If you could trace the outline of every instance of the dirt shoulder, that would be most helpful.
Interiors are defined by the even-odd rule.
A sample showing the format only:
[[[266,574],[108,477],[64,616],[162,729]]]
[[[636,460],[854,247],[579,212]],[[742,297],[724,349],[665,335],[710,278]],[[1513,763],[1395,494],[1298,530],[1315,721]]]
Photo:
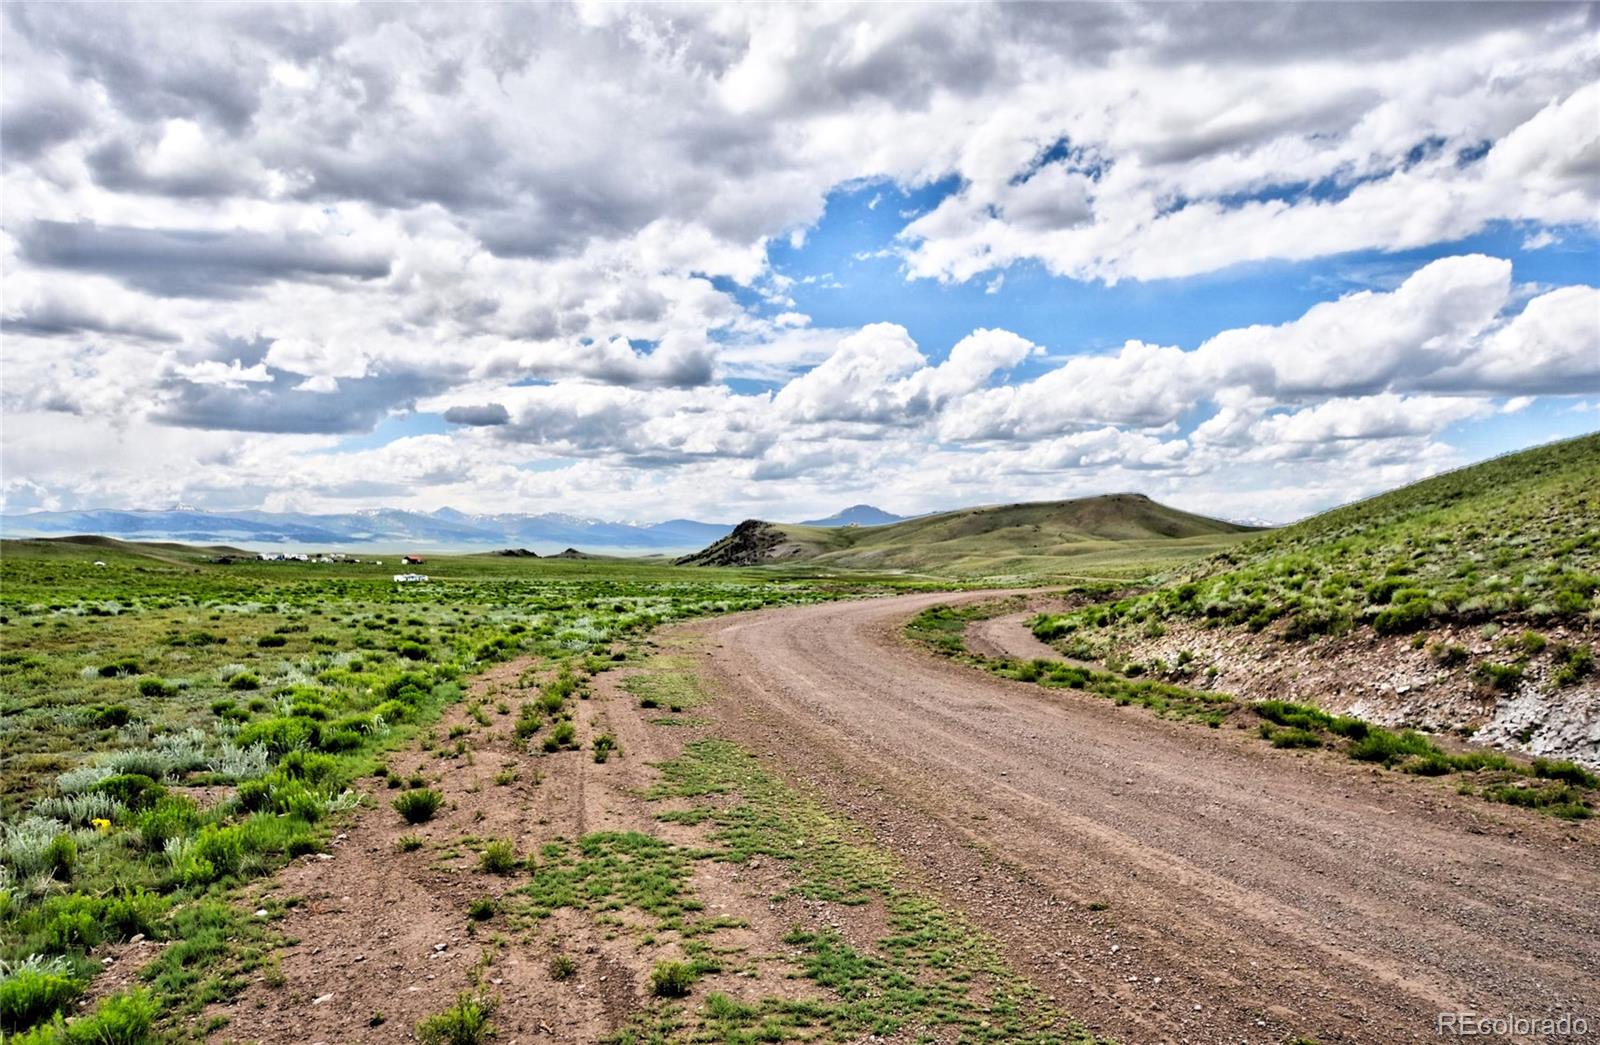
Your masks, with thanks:
[[[1592,825],[1574,826],[1460,797],[1439,781],[1393,779],[1331,757],[1269,749],[1240,733],[1166,721],[1071,691],[1047,692],[966,669],[909,647],[899,633],[905,619],[949,595],[919,595],[729,617],[688,626],[707,641],[707,681],[725,697],[713,706],[720,730],[815,788],[1004,942],[1012,962],[1095,1031],[1126,1041],[1273,1041],[1301,1034],[1322,1041],[1431,1040],[1440,1011],[1599,1016],[1600,854]]]

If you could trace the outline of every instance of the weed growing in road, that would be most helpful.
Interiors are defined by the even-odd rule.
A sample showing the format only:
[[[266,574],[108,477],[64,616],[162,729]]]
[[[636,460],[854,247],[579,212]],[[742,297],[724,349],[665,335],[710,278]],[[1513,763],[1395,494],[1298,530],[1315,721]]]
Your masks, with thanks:
[[[550,961],[548,968],[549,975],[553,980],[560,981],[568,980],[574,977],[578,970],[577,962],[569,955],[562,953],[554,956]]]
[[[486,844],[480,854],[479,861],[479,869],[485,873],[500,875],[509,875],[519,866],[519,859],[511,841],[504,839],[495,839]]]
[[[416,1028],[417,1039],[424,1045],[482,1045],[493,1033],[490,1017],[494,1007],[494,1001],[486,996],[462,992],[453,1005],[444,1011],[419,1022]]]
[[[703,909],[688,882],[693,862],[699,854],[639,832],[600,832],[583,836],[574,843],[560,841],[549,843],[528,861],[532,881],[517,891],[521,910],[536,919],[546,918],[557,908],[610,911],[632,908],[657,918],[660,931],[683,927],[685,916]]]
[[[407,790],[393,800],[392,806],[408,824],[421,824],[432,819],[442,803],[442,794],[431,789]]]
[[[686,996],[689,992],[696,977],[689,964],[677,961],[663,961],[656,963],[651,972],[650,979],[651,993],[659,997],[674,998]]]

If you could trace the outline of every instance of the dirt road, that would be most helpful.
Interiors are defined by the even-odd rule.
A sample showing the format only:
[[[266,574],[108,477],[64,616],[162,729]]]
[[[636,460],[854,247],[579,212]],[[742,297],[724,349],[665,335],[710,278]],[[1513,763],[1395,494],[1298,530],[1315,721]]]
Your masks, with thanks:
[[[1278,1042],[1299,1034],[1321,1042],[1435,1040],[1438,1012],[1583,1016],[1600,1028],[1600,857],[1596,824],[1571,825],[1456,794],[1450,784],[1370,769],[1328,754],[1276,751],[1242,732],[1171,723],[1085,695],[998,680],[911,647],[900,635],[906,618],[951,596],[918,595],[763,612],[697,623],[724,733],[751,746],[866,825],[920,875],[1001,939],[1014,962],[1092,1028],[1125,1041]]]

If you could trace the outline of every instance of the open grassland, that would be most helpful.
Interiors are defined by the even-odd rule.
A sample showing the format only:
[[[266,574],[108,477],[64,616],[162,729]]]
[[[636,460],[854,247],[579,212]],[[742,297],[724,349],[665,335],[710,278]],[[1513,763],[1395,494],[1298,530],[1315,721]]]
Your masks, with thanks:
[[[1302,639],[1368,625],[1380,634],[1411,633],[1436,623],[1512,618],[1545,621],[1586,618],[1596,612],[1600,573],[1600,435],[1592,435],[1498,458],[1332,511],[1259,537],[1184,570],[1185,575],[1158,589],[1119,602],[1040,620],[1036,632],[1045,639],[1061,638],[1078,629],[1122,622],[1147,623],[1175,617],[1260,630],[1274,626],[1285,639]]]
[[[429,583],[395,585],[396,564],[213,563],[225,551],[67,541],[6,542],[0,564],[0,705],[7,735],[0,781],[0,1028],[15,1042],[142,1041],[153,1024],[176,1034],[177,1021],[238,990],[276,942],[268,924],[229,901],[237,886],[325,846],[328,821],[360,804],[351,782],[373,771],[384,753],[415,740],[428,747],[465,747],[465,738],[436,736],[431,725],[460,698],[465,677],[516,656],[552,668],[538,699],[522,707],[510,726],[521,741],[552,752],[578,747],[569,709],[585,677],[626,656],[622,643],[663,622],[757,607],[821,600],[884,587],[875,581],[801,581],[768,572],[694,571],[632,563],[455,557],[428,562]],[[63,1022],[99,967],[98,949],[136,937],[171,940],[132,989],[105,997],[92,1013]],[[421,780],[390,779],[397,814],[419,824],[433,817],[440,798]],[[585,737],[597,762],[607,744]]]

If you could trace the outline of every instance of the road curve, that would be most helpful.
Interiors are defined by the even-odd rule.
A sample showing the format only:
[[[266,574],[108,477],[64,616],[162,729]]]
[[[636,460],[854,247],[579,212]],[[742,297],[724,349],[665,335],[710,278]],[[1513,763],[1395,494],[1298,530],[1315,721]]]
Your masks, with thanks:
[[[1435,1040],[1439,1012],[1582,1016],[1600,1030],[1600,852],[1594,823],[1575,826],[1455,794],[1451,784],[1372,770],[1324,752],[1278,752],[1241,731],[1168,722],[1088,695],[1004,681],[931,655],[903,639],[902,623],[925,606],[980,597],[927,594],[762,611],[700,622],[706,679],[721,698],[713,706],[723,728],[849,814],[905,860],[914,875],[958,904],[1002,942],[1014,963],[1090,1028],[1123,1041],[1274,1042],[1300,1034],[1324,1043]]]

